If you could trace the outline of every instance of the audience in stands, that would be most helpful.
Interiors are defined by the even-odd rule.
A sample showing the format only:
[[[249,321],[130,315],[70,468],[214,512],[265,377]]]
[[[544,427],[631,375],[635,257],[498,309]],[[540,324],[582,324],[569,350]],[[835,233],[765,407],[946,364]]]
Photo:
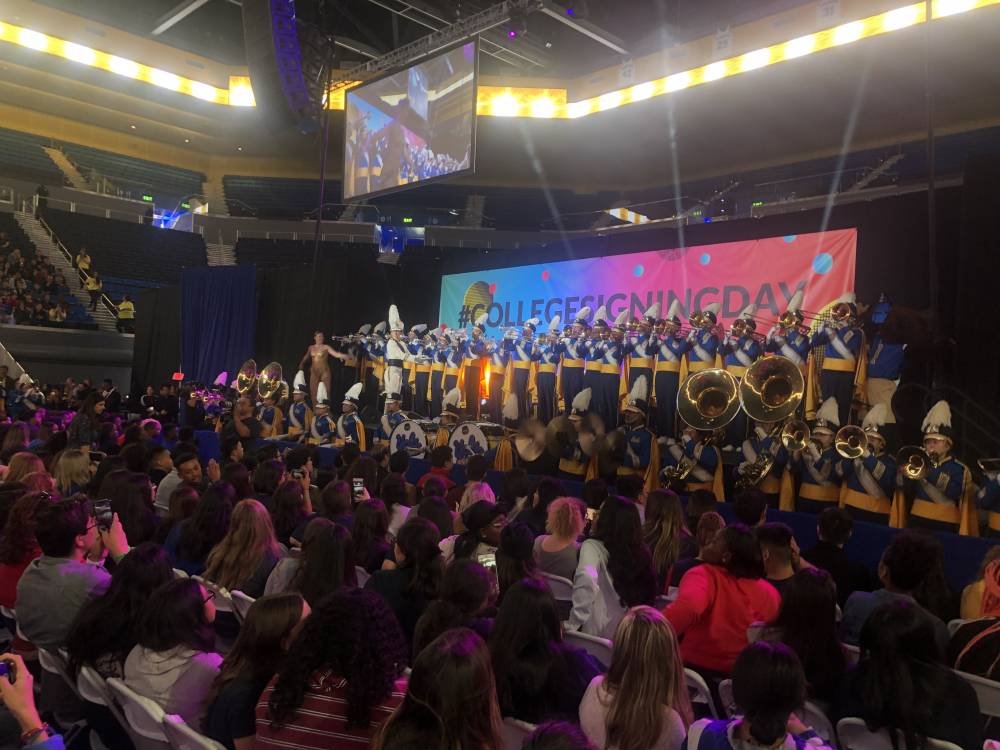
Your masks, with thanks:
[[[171,531],[174,527],[192,516],[200,500],[200,495],[194,487],[188,486],[179,486],[170,494],[166,516],[162,518],[156,530],[153,540],[159,544],[164,544]]]
[[[502,601],[505,594],[511,586],[525,579],[540,579],[538,568],[533,549],[534,536],[530,527],[519,521],[515,521],[503,527],[495,557],[496,571],[499,590],[498,603]]]
[[[305,537],[300,555],[282,559],[274,569],[267,581],[265,593],[275,593],[285,591],[297,592],[314,608],[324,597],[343,588],[355,588],[357,584],[353,542],[349,531],[326,518],[314,518],[306,528]]]
[[[360,503],[356,506],[352,531],[357,565],[372,573],[382,568],[383,562],[393,556],[393,547],[387,540],[388,530],[388,512],[380,499],[371,499]]]
[[[217,482],[209,487],[202,496],[191,517],[175,525],[166,539],[164,545],[171,558],[173,566],[191,575],[199,575],[204,572],[206,561],[211,550],[221,541],[228,531],[233,508],[236,501],[235,491],[227,483]]]
[[[429,604],[417,622],[413,642],[413,654],[418,655],[425,646],[447,630],[460,627],[469,628],[485,639],[489,636],[493,623],[493,618],[484,616],[496,595],[493,577],[483,566],[473,560],[455,560],[447,567],[441,581],[438,598]]]
[[[544,477],[538,481],[532,496],[531,506],[516,515],[519,521],[528,525],[536,537],[545,533],[549,507],[556,499],[567,494],[560,480],[550,477]]]
[[[628,611],[616,630],[611,661],[606,675],[595,677],[587,688],[579,707],[579,722],[588,738],[598,747],[634,748],[646,750],[679,750],[693,718],[692,710],[677,640],[673,630],[662,614],[650,607],[640,606]]]
[[[292,539],[294,532],[314,517],[309,486],[309,477],[307,473],[302,480],[291,479],[284,482],[279,486],[272,498],[272,509],[271,513],[274,529],[278,542],[287,548],[293,546]]]
[[[67,428],[68,443],[67,448],[79,448],[86,451],[91,450],[95,447],[100,429],[100,418],[105,409],[105,399],[98,393],[94,392],[87,397],[80,411],[75,415]]]
[[[627,608],[641,604],[652,605],[656,595],[656,584],[650,552],[643,539],[638,509],[632,501],[611,495],[603,504],[591,536],[582,543],[573,582],[572,608],[566,628],[610,639]]]
[[[277,671],[261,695],[256,707],[256,750],[283,750],[290,747],[335,750],[364,747],[403,699],[407,683],[401,676],[408,659],[408,648],[397,621],[385,600],[371,591],[346,588],[323,599],[308,617]]]
[[[30,563],[42,554],[36,536],[37,515],[39,508],[52,501],[48,493],[35,492],[23,494],[15,501],[9,512],[0,542],[0,605],[10,610],[15,610],[17,605],[17,586],[23,573]]]
[[[680,500],[676,493],[668,489],[661,489],[650,492],[646,498],[644,523],[642,528],[644,540],[649,547],[653,558],[653,568],[656,575],[658,592],[665,592],[671,569],[679,559],[682,539],[690,534],[685,525]]]
[[[844,550],[844,546],[849,540],[853,532],[853,519],[847,510],[835,507],[824,509],[820,514],[817,525],[818,542],[810,549],[802,553],[802,557],[810,563],[830,573],[836,585],[838,604],[843,607],[852,593],[856,591],[870,592],[873,587],[873,580],[868,568],[861,563],[851,560]]]
[[[796,572],[793,563],[793,546],[794,542],[791,529],[784,523],[762,523],[756,530],[756,536],[761,549],[762,556],[765,572],[765,579],[781,594]]]
[[[725,522],[721,515],[713,511],[709,511],[700,515],[696,526],[694,539],[696,543],[694,550],[694,556],[682,558],[671,569],[670,587],[678,587],[685,573],[695,567],[704,564],[706,554],[713,543],[718,532],[726,526]]]
[[[510,588],[499,610],[489,638],[489,644],[502,714],[535,724],[551,719],[574,719],[577,715],[581,700],[591,680],[604,670],[591,655],[564,642],[555,600],[545,583],[528,578]]]
[[[546,534],[536,536],[534,543],[534,552],[539,571],[564,578],[572,581],[577,567],[580,544],[579,539],[585,527],[582,503],[574,498],[560,497],[549,504],[546,523]]]
[[[768,507],[766,495],[758,490],[750,489],[738,493],[733,500],[733,511],[737,521],[749,528],[755,528],[765,522]]]
[[[681,580],[677,599],[665,608],[664,614],[681,638],[681,652],[685,665],[711,676],[730,674],[737,657],[747,644],[747,627],[757,621],[770,622],[778,615],[780,595],[764,578],[764,569],[759,545],[753,533],[747,526],[738,523],[723,529],[717,533],[713,542],[703,553],[705,563],[688,571]]]
[[[446,565],[454,559],[478,559],[495,554],[500,542],[500,535],[506,523],[506,516],[498,505],[485,501],[481,501],[469,507],[460,517],[465,530],[460,534],[441,541],[440,546]]]
[[[263,595],[267,580],[279,560],[281,553],[268,512],[260,503],[252,499],[245,499],[236,504],[232,512],[228,529],[222,539],[212,548],[206,559],[204,579],[231,591],[238,590],[253,598]]]

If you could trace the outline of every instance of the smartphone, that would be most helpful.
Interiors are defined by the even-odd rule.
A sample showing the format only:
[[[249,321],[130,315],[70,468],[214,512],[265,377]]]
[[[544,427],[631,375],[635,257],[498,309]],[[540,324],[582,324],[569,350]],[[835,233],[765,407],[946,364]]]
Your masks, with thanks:
[[[303,469],[299,468],[292,471],[291,474],[294,479],[299,480],[303,479],[305,477],[305,473]]]
[[[7,660],[0,661],[0,678],[5,677],[7,678],[10,684],[15,684],[17,677],[17,666],[15,661],[7,659]]]
[[[99,529],[105,531],[109,530],[113,521],[113,513],[110,499],[100,499],[93,502],[93,515]]]
[[[496,565],[496,553],[485,553],[476,556],[477,562],[485,568],[490,578],[490,584],[493,600],[499,596],[499,583]]]
[[[353,490],[353,498],[360,498],[363,496],[364,488],[364,482],[363,478],[355,478],[352,480]]]

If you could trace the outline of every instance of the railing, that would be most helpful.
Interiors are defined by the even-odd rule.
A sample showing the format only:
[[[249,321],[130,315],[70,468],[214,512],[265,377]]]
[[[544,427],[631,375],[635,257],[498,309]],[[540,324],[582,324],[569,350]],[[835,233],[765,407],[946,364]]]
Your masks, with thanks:
[[[274,231],[247,229],[236,227],[236,241],[243,239],[289,240],[300,241],[312,241],[315,236],[313,232],[307,231],[302,232],[292,231]],[[329,241],[368,244],[374,243],[374,224],[372,230],[362,234],[348,231],[340,232],[325,232],[320,235],[321,241]]]
[[[17,378],[26,373],[25,369],[10,352],[0,340],[0,365],[5,365],[8,369],[8,375],[16,380]]]
[[[46,197],[46,207],[55,209],[112,219],[127,221],[131,223],[144,223],[149,219],[144,213],[115,209],[82,201],[68,200]],[[38,195],[33,197],[32,205],[37,206]],[[153,204],[139,204],[151,208]]]

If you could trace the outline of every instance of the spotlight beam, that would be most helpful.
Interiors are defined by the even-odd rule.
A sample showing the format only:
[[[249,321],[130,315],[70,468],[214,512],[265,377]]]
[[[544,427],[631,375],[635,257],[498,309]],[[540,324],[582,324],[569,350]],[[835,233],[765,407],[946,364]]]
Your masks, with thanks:
[[[622,55],[630,55],[624,45],[624,41],[585,19],[579,19],[569,15],[561,8],[548,0],[543,0],[540,11],[565,25]]]
[[[155,36],[161,34],[169,29],[192,13],[196,11],[208,2],[208,0],[184,0],[159,19],[151,33]]]

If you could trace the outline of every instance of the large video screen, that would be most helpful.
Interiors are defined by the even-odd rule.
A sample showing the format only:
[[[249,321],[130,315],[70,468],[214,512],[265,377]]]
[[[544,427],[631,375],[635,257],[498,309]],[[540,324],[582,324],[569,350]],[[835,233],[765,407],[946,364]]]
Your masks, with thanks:
[[[474,167],[475,139],[477,51],[475,42],[470,42],[391,75],[352,89],[347,93],[344,159],[344,200],[349,200],[406,188],[435,179],[472,171]]]

